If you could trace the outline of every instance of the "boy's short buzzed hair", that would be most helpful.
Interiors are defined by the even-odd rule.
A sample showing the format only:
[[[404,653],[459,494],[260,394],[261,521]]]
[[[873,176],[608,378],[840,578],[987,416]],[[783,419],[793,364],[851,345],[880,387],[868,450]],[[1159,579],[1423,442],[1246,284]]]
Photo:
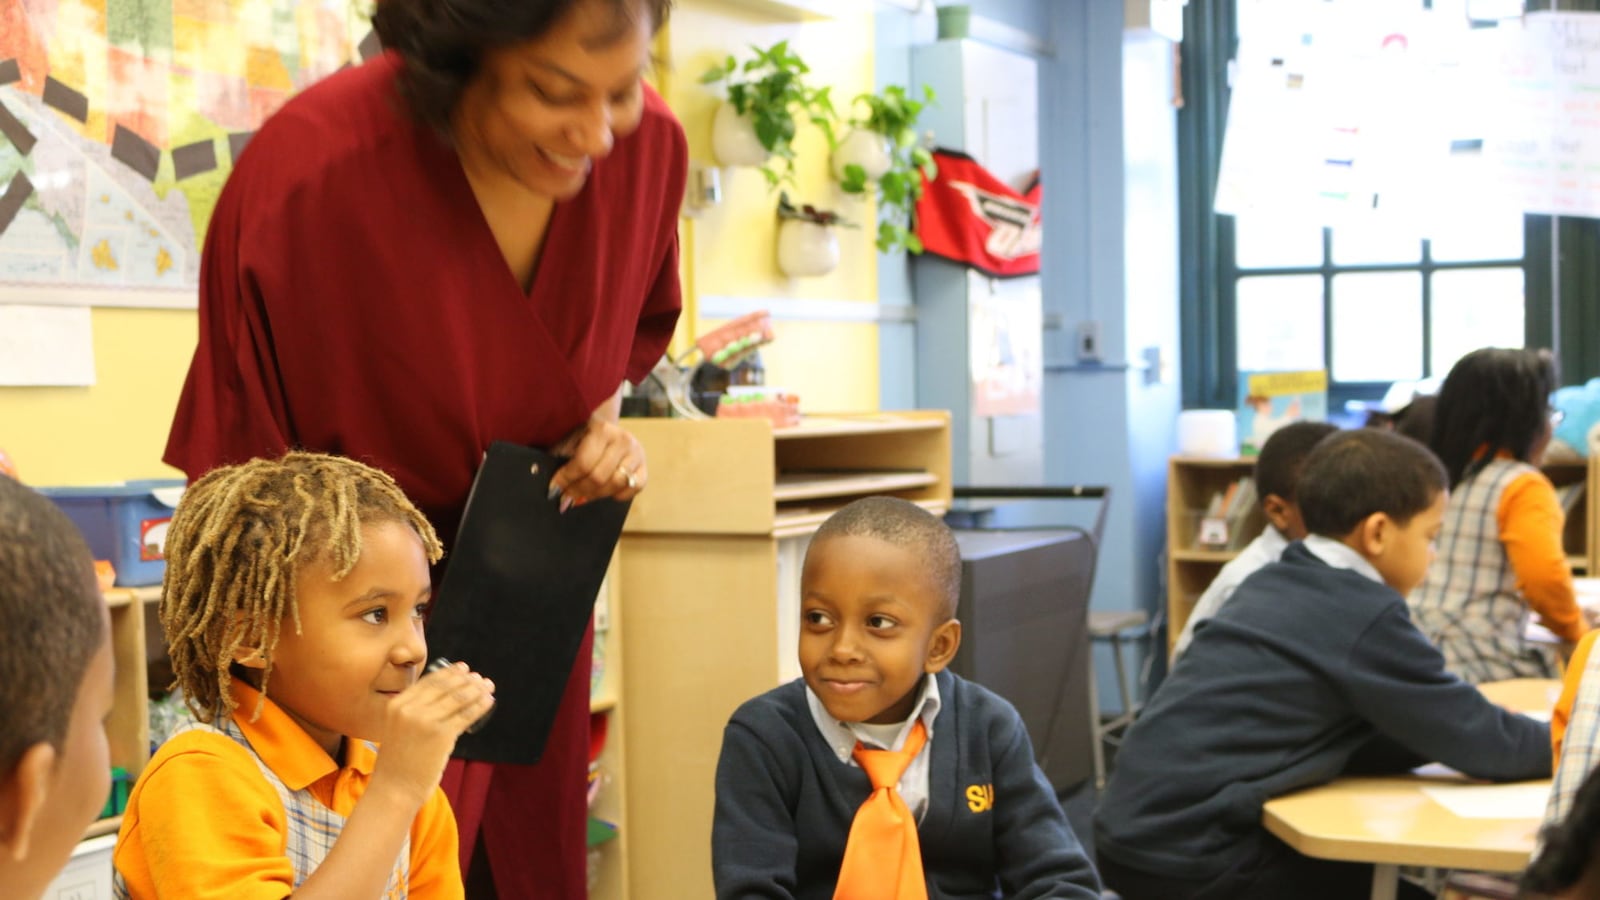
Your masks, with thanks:
[[[94,574],[92,557],[82,537],[69,518],[52,501],[6,476],[0,476],[0,774],[10,771],[27,748],[44,741],[60,750],[67,734],[78,691],[90,661],[105,638],[104,603]]]
[[[189,486],[173,515],[165,545],[166,571],[159,611],[176,680],[190,709],[202,721],[216,721],[236,709],[229,689],[234,652],[259,648],[266,659],[260,686],[265,697],[280,627],[298,628],[295,586],[300,567],[325,558],[339,579],[353,568],[361,555],[363,526],[394,522],[408,525],[418,536],[431,563],[443,556],[434,529],[388,474],[354,460],[327,454],[293,451],[278,459],[260,459],[214,469]]]
[[[843,536],[872,537],[911,551],[922,557],[931,580],[945,601],[942,613],[946,619],[954,617],[959,599],[961,583],[961,563],[960,550],[952,531],[941,519],[914,503],[890,496],[873,496],[857,500],[835,512],[819,528],[812,540],[813,545],[827,538]]]
[[[1291,502],[1296,501],[1296,483],[1311,450],[1324,438],[1338,430],[1337,426],[1321,422],[1300,421],[1288,424],[1272,432],[1260,450],[1254,470],[1258,496],[1264,498],[1270,494]]]
[[[1378,429],[1349,429],[1319,442],[1306,461],[1298,486],[1298,505],[1309,533],[1342,539],[1370,515],[1381,512],[1401,526],[1433,504],[1440,493],[1448,488],[1448,477],[1437,457],[1425,446],[1409,438]]]

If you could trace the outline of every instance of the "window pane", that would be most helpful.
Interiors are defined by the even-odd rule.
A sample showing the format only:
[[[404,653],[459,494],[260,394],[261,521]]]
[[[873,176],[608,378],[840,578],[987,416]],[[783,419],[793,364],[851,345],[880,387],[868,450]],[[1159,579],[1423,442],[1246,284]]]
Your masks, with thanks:
[[[1430,374],[1443,377],[1460,357],[1471,351],[1486,346],[1519,347],[1524,345],[1524,274],[1521,268],[1491,268],[1438,272],[1432,275]]]
[[[1492,216],[1444,217],[1431,237],[1431,256],[1434,261],[1509,260],[1522,258],[1524,253],[1524,222],[1521,213],[1509,212]],[[1520,297],[1520,280],[1518,291]]]
[[[1335,276],[1332,280],[1332,343],[1333,361],[1332,380],[1343,382],[1390,381],[1419,378],[1422,374],[1422,326],[1421,275],[1415,272],[1361,273]]]
[[[1358,265],[1388,263],[1419,263],[1421,259],[1421,240],[1413,234],[1403,234],[1386,231],[1378,227],[1368,225],[1333,229],[1332,239],[1332,261],[1337,265]]]
[[[1322,369],[1325,365],[1323,353],[1323,279],[1315,275],[1240,278],[1236,283],[1237,313],[1237,366],[1240,371],[1286,371]]]
[[[1322,265],[1322,227],[1316,223],[1300,220],[1287,220],[1269,215],[1235,216],[1235,248],[1236,264],[1240,269],[1263,268],[1317,267]]]

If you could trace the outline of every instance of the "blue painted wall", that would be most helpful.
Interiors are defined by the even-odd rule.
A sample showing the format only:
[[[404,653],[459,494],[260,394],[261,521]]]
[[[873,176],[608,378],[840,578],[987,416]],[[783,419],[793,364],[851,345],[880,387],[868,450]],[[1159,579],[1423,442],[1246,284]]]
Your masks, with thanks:
[[[1045,229],[1042,276],[1045,318],[1045,480],[1052,484],[1105,484],[1113,491],[1092,607],[1101,610],[1144,609],[1154,618],[1165,608],[1163,564],[1166,460],[1175,444],[1174,423],[1181,404],[1177,382],[1178,312],[1177,164],[1171,45],[1162,39],[1123,30],[1123,3],[1045,0],[976,0],[974,14],[1047,38],[1054,54],[1040,61],[1041,154]],[[910,45],[934,39],[933,15],[888,11],[878,13],[878,83],[907,83]],[[909,325],[883,328],[883,395],[885,409],[911,405],[916,361]],[[880,303],[905,304],[911,293],[902,260],[889,256],[880,261]],[[1077,363],[1073,338],[1079,321],[1098,321],[1106,361],[1097,367]],[[1104,649],[1096,663],[1103,710],[1119,709],[1109,657]],[[1160,360],[1154,369],[1147,365],[1150,351]]]

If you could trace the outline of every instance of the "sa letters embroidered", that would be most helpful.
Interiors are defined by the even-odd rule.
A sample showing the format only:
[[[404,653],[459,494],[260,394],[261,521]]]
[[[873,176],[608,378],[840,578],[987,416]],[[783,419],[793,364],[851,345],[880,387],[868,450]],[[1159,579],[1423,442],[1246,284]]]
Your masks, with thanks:
[[[972,785],[966,788],[966,796],[969,809],[974,813],[981,813],[991,810],[994,805],[994,790],[992,784]]]

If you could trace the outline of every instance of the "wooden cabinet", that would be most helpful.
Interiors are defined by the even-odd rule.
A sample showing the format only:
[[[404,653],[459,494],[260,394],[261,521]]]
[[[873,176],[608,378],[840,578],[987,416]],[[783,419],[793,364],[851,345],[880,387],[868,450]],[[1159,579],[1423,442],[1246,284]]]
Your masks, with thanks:
[[[618,557],[614,556],[596,601],[595,614],[595,667],[591,683],[591,716],[602,720],[605,737],[604,747],[596,761],[601,782],[590,810],[590,816],[616,828],[615,836],[591,849],[592,882],[589,896],[598,900],[624,900],[628,895],[628,841],[630,836],[626,821],[626,781],[624,770],[625,707],[620,701],[623,679],[622,627],[623,615],[619,586]]]
[[[114,588],[105,593],[110,615],[112,643],[115,668],[112,711],[106,723],[111,766],[127,770],[131,784],[142,771],[150,756],[149,748],[147,618],[147,608],[153,609],[160,596],[160,587]],[[89,828],[86,837],[115,833],[121,824],[121,815],[95,821]]]
[[[711,896],[710,844],[715,771],[724,726],[737,705],[797,675],[799,565],[808,537],[829,514],[861,495],[889,492],[941,513],[949,507],[951,449],[949,415],[941,411],[808,419],[801,426],[776,430],[762,420],[631,419],[625,424],[646,447],[651,485],[634,503],[619,550],[620,591],[626,605],[621,704],[626,709],[625,760],[628,874],[630,900],[666,900]]]
[[[1224,493],[1241,478],[1254,475],[1254,457],[1220,459],[1174,456],[1170,459],[1167,490],[1168,595],[1167,599],[1168,637],[1167,649],[1169,657],[1198,599],[1223,566],[1260,533],[1266,522],[1258,509],[1252,509],[1230,533],[1225,549],[1201,546],[1197,539],[1202,517],[1215,494]]]
[[[1600,510],[1592,495],[1600,484],[1594,473],[1599,467],[1595,461],[1575,461],[1569,462],[1547,463],[1541,466],[1542,471],[1565,497],[1563,489],[1576,484],[1584,484],[1571,505],[1563,504],[1567,515],[1563,535],[1563,545],[1574,574],[1595,573],[1593,541],[1595,531],[1592,522]]]

